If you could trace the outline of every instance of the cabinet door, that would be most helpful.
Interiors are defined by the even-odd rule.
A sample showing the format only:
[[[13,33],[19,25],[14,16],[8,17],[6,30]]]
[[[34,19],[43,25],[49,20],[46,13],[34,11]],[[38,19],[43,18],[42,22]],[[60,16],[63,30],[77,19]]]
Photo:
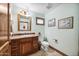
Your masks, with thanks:
[[[22,39],[20,45],[20,54],[23,55],[27,55],[31,53],[32,53],[32,39],[30,38],[25,38],[27,39]]]
[[[35,52],[39,50],[38,39],[38,37],[34,37],[32,38],[33,40],[33,52]]]

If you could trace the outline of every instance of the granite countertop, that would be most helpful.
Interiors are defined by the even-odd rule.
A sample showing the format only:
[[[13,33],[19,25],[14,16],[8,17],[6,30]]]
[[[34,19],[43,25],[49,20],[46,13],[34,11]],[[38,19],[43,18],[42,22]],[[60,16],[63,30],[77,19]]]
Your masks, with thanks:
[[[23,35],[11,36],[10,37],[11,41],[13,39],[19,39],[23,38],[34,37],[38,36],[39,35],[32,34],[30,35]]]
[[[27,33],[31,34],[31,33],[35,34],[35,32],[27,31],[19,31],[17,32],[12,32],[9,34],[17,34],[15,35],[20,34],[29,34]]]
[[[11,33],[10,39],[19,39],[23,38],[32,37],[38,36],[35,32],[27,31],[28,32],[24,31],[20,32],[22,31],[18,32],[11,32],[10,35]]]

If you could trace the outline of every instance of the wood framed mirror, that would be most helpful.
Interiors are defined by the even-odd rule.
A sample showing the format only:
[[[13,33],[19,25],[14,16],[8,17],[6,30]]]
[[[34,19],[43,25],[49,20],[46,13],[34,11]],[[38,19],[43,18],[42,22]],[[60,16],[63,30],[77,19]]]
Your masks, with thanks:
[[[18,18],[18,31],[31,31],[31,19],[33,19],[29,16],[28,18],[27,16],[18,14],[17,16]]]

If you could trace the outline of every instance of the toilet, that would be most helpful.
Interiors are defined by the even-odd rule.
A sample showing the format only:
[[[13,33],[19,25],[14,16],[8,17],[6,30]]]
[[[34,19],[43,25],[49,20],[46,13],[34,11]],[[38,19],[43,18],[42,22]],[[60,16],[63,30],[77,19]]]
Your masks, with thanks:
[[[49,43],[45,41],[41,42],[41,49],[45,51],[46,53],[48,51]]]

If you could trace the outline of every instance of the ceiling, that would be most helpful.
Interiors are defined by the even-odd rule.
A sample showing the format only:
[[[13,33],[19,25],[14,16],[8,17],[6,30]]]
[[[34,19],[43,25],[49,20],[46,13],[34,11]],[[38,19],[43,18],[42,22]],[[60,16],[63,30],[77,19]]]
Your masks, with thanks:
[[[52,10],[59,6],[60,5],[62,4],[60,3],[21,3],[23,4],[19,3],[14,4],[18,6],[18,7],[25,8],[38,13],[44,14],[50,10],[52,9]]]

